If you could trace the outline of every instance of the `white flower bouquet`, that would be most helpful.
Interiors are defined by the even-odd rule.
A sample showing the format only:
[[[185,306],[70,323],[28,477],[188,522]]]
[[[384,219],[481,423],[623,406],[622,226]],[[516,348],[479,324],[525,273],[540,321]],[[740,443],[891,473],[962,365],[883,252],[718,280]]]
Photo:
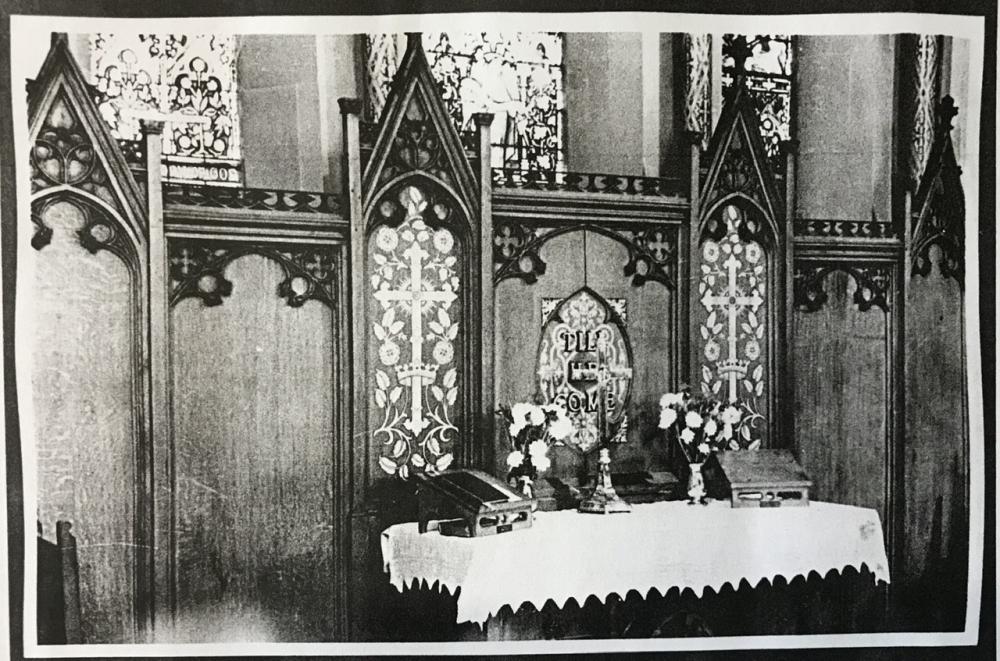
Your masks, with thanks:
[[[660,400],[660,415],[658,427],[665,430],[669,441],[675,439],[689,464],[703,463],[713,452],[726,449],[738,450],[744,447],[740,440],[749,438],[750,434],[744,432],[743,427],[749,424],[751,416],[745,414],[735,405],[724,405],[713,397],[693,396],[687,390],[677,393],[665,393]],[[754,450],[760,441],[754,441],[746,446]]]
[[[572,434],[575,429],[564,408],[558,404],[538,405],[521,401],[509,407],[501,406],[497,414],[507,421],[512,450],[507,456],[508,480],[515,481],[522,476],[534,480],[538,473],[548,470],[551,464],[548,454],[549,447],[560,442]]]

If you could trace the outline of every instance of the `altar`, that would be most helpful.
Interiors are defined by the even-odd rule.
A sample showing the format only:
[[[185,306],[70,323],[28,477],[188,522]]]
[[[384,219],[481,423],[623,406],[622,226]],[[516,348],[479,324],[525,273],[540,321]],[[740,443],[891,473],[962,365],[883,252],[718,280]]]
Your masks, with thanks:
[[[443,596],[454,595],[455,624],[478,623],[487,639],[579,636],[716,635],[762,633],[829,633],[863,628],[876,631],[890,573],[879,516],[874,510],[821,502],[797,509],[733,509],[725,501],[697,507],[678,501],[636,504],[630,514],[598,516],[568,510],[538,513],[531,529],[484,538],[470,539],[418,533],[416,523],[397,524],[385,530],[381,537],[384,568],[392,585],[405,596],[413,585],[439,586]],[[807,624],[802,617],[832,606],[838,616]],[[591,625],[569,622],[589,608]],[[773,601],[788,601],[783,615]]]

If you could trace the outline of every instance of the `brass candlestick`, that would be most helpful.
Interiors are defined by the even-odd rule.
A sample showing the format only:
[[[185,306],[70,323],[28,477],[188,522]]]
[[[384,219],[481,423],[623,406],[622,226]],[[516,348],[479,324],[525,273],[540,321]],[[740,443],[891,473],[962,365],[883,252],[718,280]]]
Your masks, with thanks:
[[[609,433],[607,415],[608,400],[607,395],[608,374],[601,343],[598,347],[598,377],[599,381],[598,390],[599,397],[598,408],[598,431],[602,445],[599,452],[598,469],[594,488],[589,497],[580,502],[579,512],[605,514],[631,511],[631,506],[616,493],[612,483],[610,465]]]
[[[579,512],[605,514],[631,511],[631,506],[617,494],[612,484],[610,468],[610,453],[608,447],[602,447],[600,450],[596,483],[591,495],[580,503]]]

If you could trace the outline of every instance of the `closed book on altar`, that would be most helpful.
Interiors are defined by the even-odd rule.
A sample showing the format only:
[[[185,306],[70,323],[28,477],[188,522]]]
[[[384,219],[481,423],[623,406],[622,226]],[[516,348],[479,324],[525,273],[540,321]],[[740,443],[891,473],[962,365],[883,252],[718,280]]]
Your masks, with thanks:
[[[711,466],[706,466],[706,480],[710,497],[729,498],[733,507],[774,507],[805,506],[809,505],[809,491],[813,483],[789,450],[767,449],[728,451],[716,454]]]
[[[532,522],[532,505],[534,500],[523,496],[489,474],[475,470],[451,470],[435,476],[424,478],[418,490],[418,524],[420,532],[438,531],[442,535],[466,537],[476,537],[497,534],[530,527]]]

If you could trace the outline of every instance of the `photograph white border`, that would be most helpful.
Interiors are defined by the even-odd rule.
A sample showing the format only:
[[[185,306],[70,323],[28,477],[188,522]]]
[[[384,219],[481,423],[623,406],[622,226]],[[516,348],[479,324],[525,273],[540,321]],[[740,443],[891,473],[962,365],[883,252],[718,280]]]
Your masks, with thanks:
[[[487,24],[493,29],[516,31],[675,33],[775,32],[802,35],[942,34],[969,40],[968,97],[964,109],[965,150],[960,156],[966,200],[966,240],[965,299],[969,432],[970,539],[966,623],[962,632],[935,632],[723,637],[716,638],[440,643],[242,643],[174,645],[130,644],[37,645],[36,599],[35,476],[30,388],[21,388],[18,400],[22,450],[25,547],[24,580],[24,649],[26,657],[119,657],[124,656],[263,655],[516,654],[648,651],[976,645],[978,637],[983,565],[985,446],[979,314],[979,157],[985,21],[982,17],[930,14],[891,13],[766,16],[626,12],[565,14],[553,13],[486,13],[368,16],[289,16],[121,19],[14,15],[10,16],[12,105],[15,155],[29,154],[26,98],[22,81],[36,77],[53,32],[80,33],[125,30],[242,34],[340,34],[439,30],[443,21],[453,31],[477,31]],[[17,383],[30,384],[30,356],[24,311],[31,302],[18,296],[15,311],[15,351]],[[30,173],[25,158],[15,158],[18,228],[30,225]],[[31,281],[33,260],[27,232],[18,233],[17,290],[23,291]],[[7,562],[0,569],[0,587],[6,584]],[[0,523],[5,524],[6,511],[0,514]]]

